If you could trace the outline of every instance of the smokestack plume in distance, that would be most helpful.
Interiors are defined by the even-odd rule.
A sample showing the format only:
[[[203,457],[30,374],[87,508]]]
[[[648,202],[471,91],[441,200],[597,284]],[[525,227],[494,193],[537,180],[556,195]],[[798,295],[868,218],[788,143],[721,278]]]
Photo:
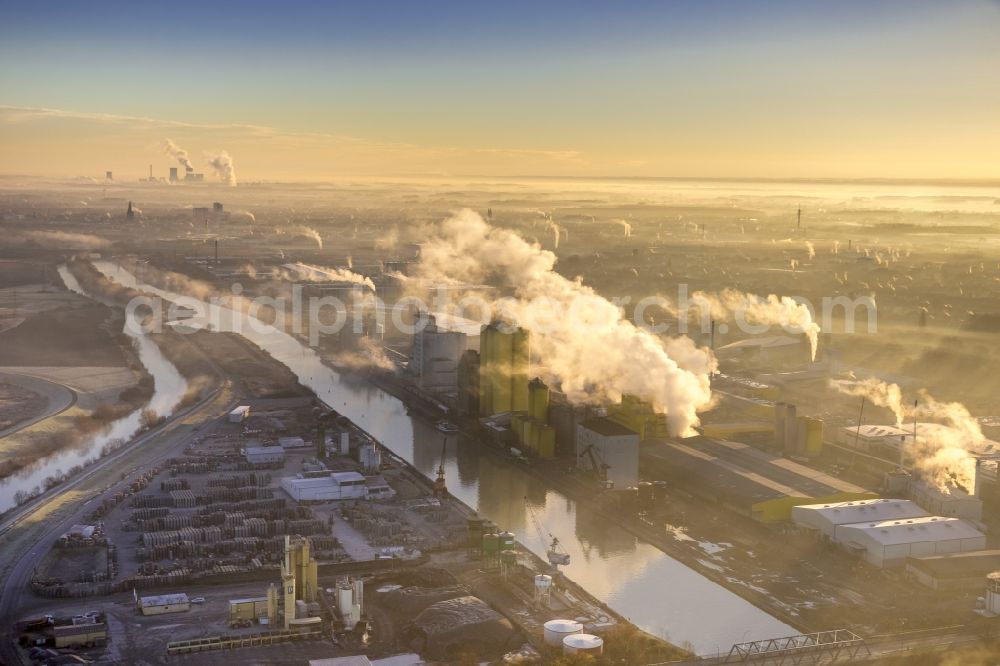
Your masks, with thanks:
[[[193,171],[193,166],[186,151],[181,148],[170,139],[165,139],[163,143],[164,151],[172,157],[177,160],[178,163],[185,167],[186,171],[191,172]]]

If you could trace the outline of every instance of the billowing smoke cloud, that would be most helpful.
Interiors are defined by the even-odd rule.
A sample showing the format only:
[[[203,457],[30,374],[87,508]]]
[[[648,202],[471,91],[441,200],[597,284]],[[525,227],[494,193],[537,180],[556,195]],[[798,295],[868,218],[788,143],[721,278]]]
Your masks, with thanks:
[[[343,268],[328,268],[299,262],[292,264],[284,264],[283,268],[293,272],[297,278],[315,282],[346,282],[366,286],[375,292],[375,285],[371,279]]]
[[[229,186],[235,186],[237,185],[232,158],[228,152],[224,150],[217,154],[205,153],[205,159],[217,174],[221,182]]]
[[[610,221],[616,225],[622,227],[624,236],[626,239],[631,237],[632,233],[632,225],[624,219],[614,219]]]
[[[553,271],[556,256],[509,230],[490,227],[477,213],[464,209],[442,223],[422,247],[421,260],[415,269],[420,277],[441,283],[477,283],[492,278],[514,295],[493,303],[501,321],[520,326],[531,333],[531,356],[540,365],[531,371],[556,384],[573,402],[606,403],[619,401],[624,393],[649,401],[658,412],[664,413],[673,434],[689,434],[699,422],[698,413],[712,405],[709,377],[717,366],[711,352],[686,339],[664,341],[647,330],[639,329],[624,317],[621,309],[577,280],[568,279]]]
[[[787,296],[779,297],[773,293],[765,298],[731,289],[715,294],[696,292],[691,297],[692,304],[704,312],[710,313],[713,318],[720,319],[736,318],[737,323],[744,322],[751,325],[779,325],[787,329],[804,333],[809,340],[812,360],[816,357],[820,327],[814,320],[811,312],[808,307]]]
[[[293,226],[289,231],[289,233],[311,239],[316,243],[318,248],[323,249],[323,240],[319,233],[315,230],[309,227],[302,225]]]
[[[831,382],[833,387],[843,394],[864,397],[873,404],[890,410],[894,414],[897,426],[909,430],[914,420],[918,422],[915,442],[910,438],[904,450],[906,458],[911,459],[920,476],[945,492],[957,485],[970,492],[974,486],[975,462],[972,453],[984,450],[986,441],[978,422],[962,403],[938,401],[922,389],[914,405],[905,405],[900,386],[875,379]]]
[[[163,143],[164,151],[172,157],[187,170],[193,169],[193,166],[186,151],[182,149],[170,139],[165,139]]]
[[[874,405],[892,411],[897,425],[902,425],[906,414],[903,406],[901,389],[897,384],[884,382],[875,378],[869,378],[864,380],[831,382],[831,386],[843,394],[852,396],[863,397]]]
[[[54,231],[25,231],[22,237],[26,240],[35,241],[49,248],[90,249],[100,249],[109,247],[111,243],[106,239],[94,235],[88,234]]]

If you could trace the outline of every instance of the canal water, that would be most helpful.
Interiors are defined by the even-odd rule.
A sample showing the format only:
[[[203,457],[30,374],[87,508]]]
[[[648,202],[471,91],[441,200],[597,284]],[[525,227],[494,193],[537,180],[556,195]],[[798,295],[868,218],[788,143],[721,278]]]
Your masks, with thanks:
[[[166,416],[173,412],[187,390],[187,383],[174,365],[165,358],[155,343],[134,326],[125,325],[124,331],[135,343],[140,361],[154,379],[154,393],[147,405],[109,424],[106,429],[75,445],[44,458],[18,473],[0,481],[0,513],[16,506],[18,493],[32,494],[38,490],[43,490],[46,479],[53,477],[57,478],[74,468],[98,458],[103,448],[110,443],[128,441],[140,431],[142,411],[148,409],[160,416]],[[74,277],[65,266],[59,266],[58,273],[69,290],[88,296]]]
[[[524,506],[526,496],[547,531],[557,536],[571,556],[571,564],[562,570],[572,579],[644,630],[678,644],[689,643],[699,655],[727,652],[733,643],[755,639],[795,635],[799,632],[621,528],[578,511],[576,503],[525,472],[517,463],[481,453],[474,443],[452,436],[446,445],[445,470],[449,491],[484,517],[515,533],[520,542],[543,558],[548,541],[534,526]],[[410,462],[423,474],[433,479],[441,460],[443,435],[430,424],[408,415],[403,402],[359,378],[340,374],[324,364],[314,350],[289,335],[235,310],[160,289],[141,281],[113,262],[94,262],[100,271],[119,283],[202,312],[185,322],[196,328],[211,324],[213,329],[240,333],[293,371],[327,405],[351,419],[396,454]]]

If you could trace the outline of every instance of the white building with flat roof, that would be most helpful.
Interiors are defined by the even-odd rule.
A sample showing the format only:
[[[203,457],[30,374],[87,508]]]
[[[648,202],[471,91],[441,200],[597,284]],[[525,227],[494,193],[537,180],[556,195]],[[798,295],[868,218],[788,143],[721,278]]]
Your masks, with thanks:
[[[586,469],[596,465],[602,468],[607,481],[612,482],[615,489],[624,489],[637,484],[639,480],[639,434],[605,417],[594,417],[577,425],[576,433],[577,463],[579,467]]]
[[[281,480],[281,485],[291,498],[299,502],[313,502],[368,498],[368,488],[365,477],[357,472],[333,472],[326,476],[306,477],[301,475],[294,477],[286,477]]]
[[[986,536],[968,522],[957,518],[926,516],[906,519],[840,525],[835,528],[835,539],[847,549],[857,553],[874,566],[884,568],[903,565],[907,557],[919,557],[949,553],[983,550],[986,546]]]
[[[244,421],[250,414],[250,407],[246,405],[235,407],[228,415],[228,421],[234,423],[239,423]]]
[[[259,447],[247,447],[243,449],[243,455],[247,462],[251,464],[260,464],[279,463],[284,461],[285,449],[281,446],[261,446]]]
[[[818,532],[830,539],[834,539],[837,526],[846,524],[879,522],[928,516],[928,512],[912,501],[900,499],[872,499],[822,504],[811,504],[792,507],[791,516],[793,523],[799,527]]]

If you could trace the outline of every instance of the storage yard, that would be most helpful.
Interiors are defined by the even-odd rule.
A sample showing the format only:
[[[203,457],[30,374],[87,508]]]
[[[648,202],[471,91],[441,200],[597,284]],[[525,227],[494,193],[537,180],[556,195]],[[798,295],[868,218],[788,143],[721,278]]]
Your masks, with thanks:
[[[70,649],[102,663],[130,662],[140,654],[146,663],[166,663],[204,652],[233,649],[277,663],[303,663],[302,659],[360,652],[378,657],[411,650],[432,659],[452,659],[466,653],[501,655],[526,648],[547,621],[560,615],[588,618],[587,627],[607,633],[623,621],[514,541],[514,536],[479,518],[336,413],[318,410],[312,398],[249,399],[191,439],[182,455],[167,458],[161,466],[134,473],[125,489],[98,502],[83,524],[72,526],[37,563],[29,585],[36,598],[17,627],[26,658],[53,648]],[[73,639],[58,618],[71,612],[89,619],[74,619]],[[661,655],[680,654],[675,648],[660,643]]]

